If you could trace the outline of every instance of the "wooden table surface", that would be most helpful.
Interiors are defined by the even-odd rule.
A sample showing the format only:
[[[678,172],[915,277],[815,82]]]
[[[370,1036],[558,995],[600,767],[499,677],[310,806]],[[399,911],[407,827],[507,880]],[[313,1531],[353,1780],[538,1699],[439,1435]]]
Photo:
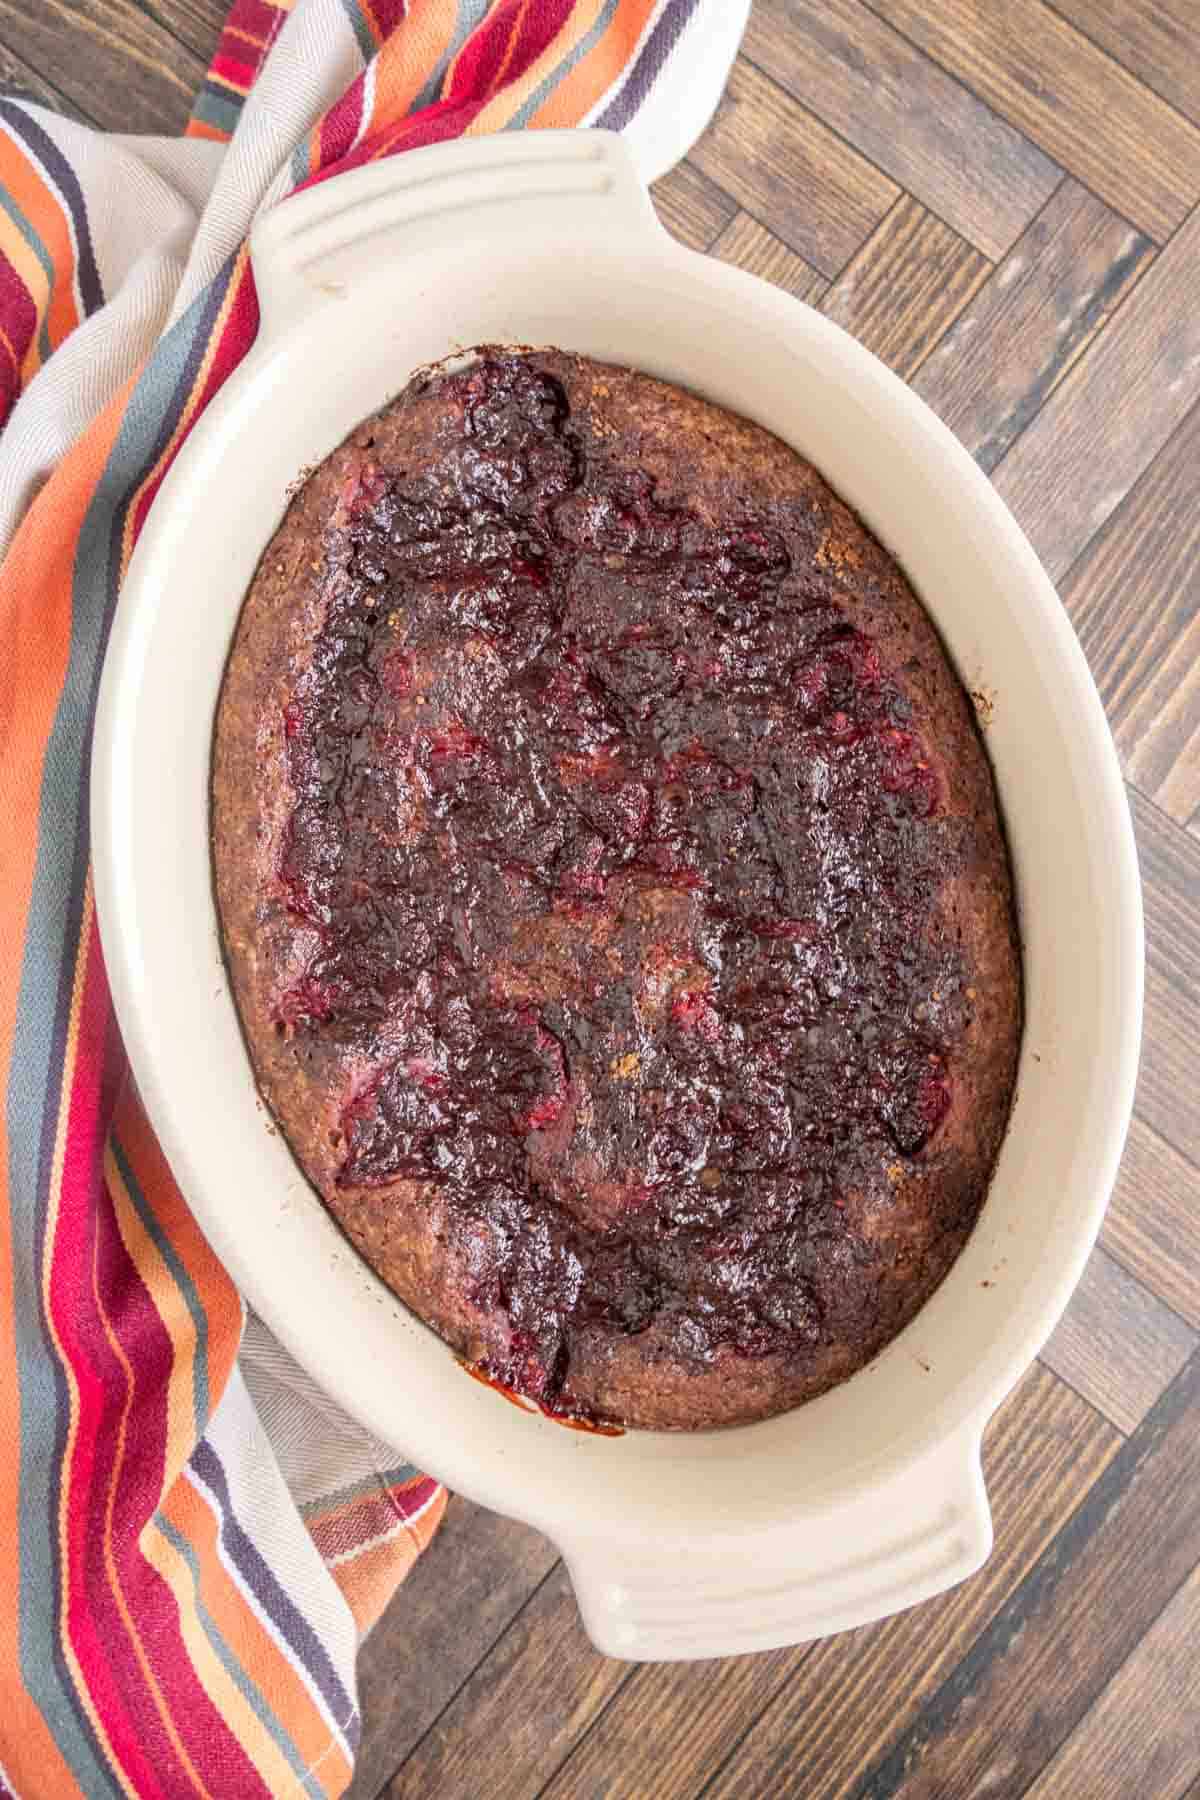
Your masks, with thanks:
[[[990,473],[1055,578],[1100,686],[1128,780],[1142,860],[1148,930],[1147,1025],[1136,1115],[1117,1192],[1081,1287],[1052,1341],[990,1426],[984,1449],[997,1543],[986,1569],[957,1590],[899,1618],[803,1648],[697,1665],[627,1665],[600,1658],[584,1638],[563,1567],[540,1537],[461,1501],[362,1653],[365,1736],[352,1794],[512,1800],[722,1796],[1036,1796],[1038,1800],[1200,1800],[1200,228],[1200,0],[759,0],[720,114],[690,156],[656,191],[663,218],[681,239],[774,281],[837,319],[917,387]],[[0,80],[106,128],[171,132],[181,128],[223,16],[222,0],[0,0]]]

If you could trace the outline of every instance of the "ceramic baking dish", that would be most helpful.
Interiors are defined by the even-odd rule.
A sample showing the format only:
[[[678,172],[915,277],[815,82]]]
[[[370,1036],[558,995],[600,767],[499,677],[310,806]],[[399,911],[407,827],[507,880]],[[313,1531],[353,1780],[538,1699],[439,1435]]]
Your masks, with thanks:
[[[262,220],[251,241],[263,321],[256,345],[193,431],[156,500],[125,581],[105,669],[92,766],[95,880],[104,947],[117,1010],[145,1103],[185,1195],[254,1308],[347,1410],[466,1496],[542,1529],[564,1554],[590,1636],[603,1652],[634,1659],[714,1656],[802,1641],[899,1610],[972,1573],[988,1555],[992,1531],[979,1460],[983,1425],[1046,1339],[1081,1272],[1111,1188],[1130,1112],[1140,1028],[1142,928],[1136,859],[1120,773],[1097,695],[1069,624],[1027,541],[973,461],[919,399],[840,329],[764,282],[680,247],[661,230],[621,142],[602,133],[545,132],[460,142],[361,169],[289,199]],[[986,731],[1012,847],[1024,944],[1027,1020],[1015,1108],[990,1195],[964,1255],[910,1327],[850,1383],[783,1417],[723,1432],[598,1436],[566,1429],[470,1380],[444,1345],[386,1291],[329,1221],[259,1106],[222,962],[210,880],[207,782],[215,701],[242,596],[296,479],[426,364],[466,346],[498,341],[557,346],[647,369],[751,416],[812,459],[897,556],[924,599],[967,686],[988,695]]]

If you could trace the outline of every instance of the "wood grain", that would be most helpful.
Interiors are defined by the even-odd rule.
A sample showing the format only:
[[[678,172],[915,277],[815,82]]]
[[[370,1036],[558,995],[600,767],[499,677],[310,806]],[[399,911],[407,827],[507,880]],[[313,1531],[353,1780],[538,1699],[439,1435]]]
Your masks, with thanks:
[[[1133,1431],[1186,1361],[1200,1339],[1196,1331],[1099,1247],[1094,1251],[1065,1314],[1040,1356],[1043,1363],[1069,1384],[1123,1433]]]
[[[996,1548],[980,1576],[918,1609],[815,1645],[794,1676],[705,1791],[705,1800],[729,1800],[750,1794],[809,1794],[828,1800],[857,1791],[858,1777],[919,1714],[922,1695],[936,1691],[1028,1577],[1117,1454],[1120,1438],[1103,1419],[1047,1371],[1035,1366],[998,1414],[985,1441],[985,1474],[996,1526]]]
[[[799,1667],[811,1650],[805,1647],[731,1661],[636,1668],[616,1688],[579,1747],[542,1790],[548,1799],[598,1794],[638,1796],[653,1792],[656,1800],[697,1793],[744,1731],[747,1723]],[[998,1417],[987,1444],[988,1477],[998,1518],[1005,1519],[1006,1559],[994,1565],[997,1582],[1015,1580],[1022,1553],[1030,1564],[1053,1527],[1044,1507],[1030,1503],[1033,1493],[1066,1512],[1116,1447],[1117,1438],[1085,1404],[1043,1371],[1034,1371],[1023,1386],[1024,1407],[1011,1402]],[[585,1693],[603,1661],[585,1642],[562,1631],[558,1653],[572,1659],[568,1684],[573,1692]],[[987,1610],[988,1591],[973,1587],[957,1590],[955,1618],[964,1606]],[[541,1651],[533,1644],[523,1659],[523,1680],[536,1683]],[[506,1768],[522,1754],[504,1738],[493,1752]],[[432,1773],[447,1784],[454,1774],[438,1764]],[[481,1692],[489,1684],[486,1664],[476,1676]],[[1069,1459],[1074,1464],[1067,1492],[1061,1488]],[[571,1743],[562,1742],[559,1750],[565,1759]],[[993,1607],[1004,1588],[992,1590]]]
[[[1145,1119],[1194,1166],[1200,1159],[1200,1136],[1190,1087],[1176,1088],[1175,1082],[1191,1082],[1196,1065],[1197,1035],[1193,1004],[1188,1004],[1182,1017],[1171,951],[1167,946],[1148,943],[1145,1000],[1146,1022],[1137,1101]],[[1200,858],[1200,838],[1193,838],[1196,855]]]
[[[590,1730],[570,1750],[538,1800],[647,1800],[675,1800],[700,1794],[723,1760],[810,1651],[806,1645],[721,1661],[642,1665],[634,1669],[597,1718]]]
[[[1101,1242],[1110,1254],[1194,1327],[1200,1330],[1200,1230],[1196,1229],[1200,1205],[1200,1171],[1135,1112],[1116,1188],[1102,1228]]]
[[[825,278],[745,212],[739,211],[712,244],[713,253],[723,260],[766,280],[814,306],[830,286]]]
[[[82,108],[71,101],[37,69],[0,40],[0,91],[9,97],[30,99],[61,113],[89,122],[89,116]]]
[[[1141,1116],[1192,1164],[1200,1163],[1200,1086],[1196,1077],[1200,1064],[1200,843],[1135,792],[1131,796],[1141,869],[1146,920],[1146,1021],[1137,1103]],[[1196,1193],[1192,1232],[1200,1205],[1200,1192]]]
[[[1200,1800],[1194,1643],[1200,1627],[1200,1093],[1200,195],[1200,14],[1195,0],[758,0],[727,101],[693,157],[654,189],[668,230],[828,311],[909,376],[991,473],[1048,560],[1095,670],[1131,785],[1145,889],[1148,938],[1146,1037],[1136,1116],[1098,1254],[1055,1337],[994,1421],[984,1446],[997,1546],[980,1576],[916,1611],[815,1646],[698,1665],[608,1664],[584,1640],[563,1571],[548,1542],[461,1501],[367,1643],[359,1662],[365,1734],[350,1800],[391,1793],[590,1800],[695,1800],[708,1795],[1008,1800]],[[223,22],[226,0],[0,0],[0,82],[123,131],[180,129]]]
[[[1200,213],[1198,209],[1154,262],[1083,358],[1069,371],[993,473],[995,484],[1030,536],[1052,577],[1061,577],[1148,466],[1200,395],[1200,308],[1182,301],[1192,289],[1200,262]]]
[[[1087,1795],[1089,1800],[1128,1800],[1128,1796],[1176,1796],[1200,1771],[1200,1660],[1195,1653],[1200,1640],[1200,1571],[1195,1571],[1172,1598],[1092,1708],[1026,1793],[1028,1800],[1056,1800],[1063,1795]],[[1145,1732],[1131,1730],[1131,1722],[1143,1719],[1153,1727]]]
[[[1165,242],[1200,196],[1200,131],[1039,0],[1003,0],[1002,4],[980,4],[978,0],[871,0],[872,10],[898,29],[1070,172],[1156,242]]]
[[[652,185],[651,192],[660,220],[674,236],[694,250],[708,250],[737,211],[736,203],[689,162],[685,161]]]
[[[771,231],[826,277],[836,276],[899,195],[897,186],[751,65],[739,59],[713,123],[692,152],[690,160]]]
[[[208,64],[215,50],[230,11],[229,0],[143,0],[142,9],[153,14],[183,43]]]
[[[395,1800],[439,1794],[469,1796],[486,1791],[487,1800],[528,1800],[554,1771],[565,1750],[629,1674],[629,1665],[599,1656],[585,1638],[567,1573],[560,1563],[392,1779],[386,1791]]]
[[[1200,22],[1194,0],[1153,0],[1148,4],[1137,4],[1130,0],[1054,0],[1055,10],[1071,21],[1080,31],[1154,91],[1200,125]]]
[[[488,1756],[502,1798],[541,1792],[549,1799],[654,1795],[656,1800],[696,1794],[735,1746],[754,1714],[763,1712],[809,1657],[828,1653],[826,1645],[720,1662],[625,1669],[599,1657],[583,1637],[566,1577],[558,1570],[538,1591],[521,1620],[484,1659],[436,1727],[400,1770],[387,1792],[396,1798],[426,1792],[466,1792],[466,1770]],[[908,1684],[917,1636],[931,1634],[941,1644],[946,1668],[1037,1556],[1117,1448],[1118,1435],[1084,1402],[1045,1370],[1034,1369],[995,1420],[985,1448],[988,1485],[1002,1546],[983,1576],[915,1613],[830,1642],[830,1646],[855,1643],[869,1662],[861,1681],[875,1693],[886,1668],[898,1689]],[[538,1694],[538,1728],[531,1733],[530,1710],[513,1696]],[[548,1678],[553,1683],[547,1700],[540,1699]],[[899,1694],[887,1698],[888,1717]],[[840,1675],[830,1691],[843,1691]]]
[[[746,56],[988,258],[1000,258],[1054,189],[1061,173],[1049,158],[856,0],[755,0],[745,42]]]
[[[956,433],[987,472],[996,466],[1103,325],[1154,254],[1152,244],[1073,180],[1065,179],[1013,248],[928,356],[913,385]]]
[[[1193,1357],[1101,1474],[1056,1537],[912,1722],[897,1735],[885,1755],[867,1767],[848,1791],[858,1799],[959,1800],[985,1792],[990,1800],[1016,1800],[1090,1708],[1195,1565],[1200,1522],[1200,1358]]]
[[[126,131],[179,132],[187,121],[196,89],[205,72],[205,61],[132,0],[40,0],[33,6],[22,0],[0,0],[0,40],[8,42],[70,101],[101,125]]]
[[[1061,591],[1095,674],[1128,779],[1178,822],[1185,825],[1200,801],[1200,405],[1196,405],[1075,564]]]
[[[414,1745],[420,1741],[557,1562],[557,1553],[541,1535],[460,1499],[452,1497],[438,1535],[374,1629],[359,1660],[359,1702],[365,1721],[348,1800],[372,1800]]]
[[[908,195],[901,196],[823,298],[821,309],[907,380],[914,375],[939,339],[986,279],[991,267],[986,258]]]

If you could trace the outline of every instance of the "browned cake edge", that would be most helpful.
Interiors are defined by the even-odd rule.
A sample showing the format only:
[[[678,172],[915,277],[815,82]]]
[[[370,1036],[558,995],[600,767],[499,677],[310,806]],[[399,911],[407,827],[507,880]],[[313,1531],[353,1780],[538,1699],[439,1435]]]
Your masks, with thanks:
[[[876,1329],[861,1343],[825,1345],[799,1368],[779,1356],[749,1358],[726,1346],[704,1366],[682,1361],[650,1328],[634,1337],[582,1336],[572,1350],[571,1390],[596,1415],[647,1429],[690,1429],[752,1421],[812,1398],[865,1363],[914,1315],[947,1273],[973,1226],[1007,1122],[1020,1038],[1021,980],[1008,859],[988,760],[968,700],[927,615],[890,556],[810,465],[770,433],[685,391],[640,373],[548,350],[530,358],[568,391],[573,429],[656,478],[663,500],[680,499],[704,514],[752,493],[756,507],[799,499],[823,522],[818,558],[833,576],[847,620],[876,641],[884,669],[906,697],[942,782],[945,815],[960,819],[966,848],[962,873],[943,887],[936,912],[945,928],[961,935],[972,1009],[955,1057],[951,1108],[930,1151],[918,1165],[904,1164],[886,1206],[861,1199],[860,1229],[892,1253],[876,1297]],[[234,995],[260,1090],[308,1178],[356,1247],[398,1296],[469,1361],[487,1355],[486,1321],[474,1315],[446,1251],[436,1190],[414,1181],[394,1183],[382,1208],[377,1191],[338,1187],[332,1137],[338,1126],[338,1096],[322,1079],[322,1048],[302,1048],[276,1034],[273,997],[300,974],[312,945],[277,896],[282,837],[291,805],[284,713],[321,631],[331,572],[327,528],[341,519],[346,479],[367,447],[383,466],[404,462],[405,448],[444,430],[435,383],[403,396],[360,428],[299,488],[260,563],[241,614],[219,701],[212,767],[212,829],[216,892]]]

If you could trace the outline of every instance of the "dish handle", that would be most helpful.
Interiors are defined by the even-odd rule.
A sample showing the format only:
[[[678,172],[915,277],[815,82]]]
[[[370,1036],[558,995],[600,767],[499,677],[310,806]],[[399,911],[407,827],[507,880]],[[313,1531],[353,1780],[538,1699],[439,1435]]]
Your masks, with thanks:
[[[472,280],[478,281],[489,251],[488,237],[497,260],[522,245],[559,244],[565,257],[574,256],[590,236],[609,241],[618,229],[624,241],[631,229],[663,235],[650,199],[627,148],[617,134],[588,128],[510,132],[456,141],[404,152],[318,182],[272,207],[252,227],[250,245],[261,314],[260,336],[270,336],[316,306],[335,306],[361,279],[396,279],[396,257],[404,254],[406,286],[421,280],[421,251],[469,248]]]
[[[614,1541],[585,1540],[560,1545],[588,1635],[603,1654],[629,1660],[679,1660],[719,1657],[798,1644],[886,1617],[939,1593],[978,1570],[991,1551],[992,1527],[980,1461],[981,1426],[962,1430],[908,1467],[826,1512],[806,1514],[767,1533],[740,1531],[733,1516],[728,1535],[718,1541],[688,1543],[685,1528],[678,1540],[635,1555]]]

